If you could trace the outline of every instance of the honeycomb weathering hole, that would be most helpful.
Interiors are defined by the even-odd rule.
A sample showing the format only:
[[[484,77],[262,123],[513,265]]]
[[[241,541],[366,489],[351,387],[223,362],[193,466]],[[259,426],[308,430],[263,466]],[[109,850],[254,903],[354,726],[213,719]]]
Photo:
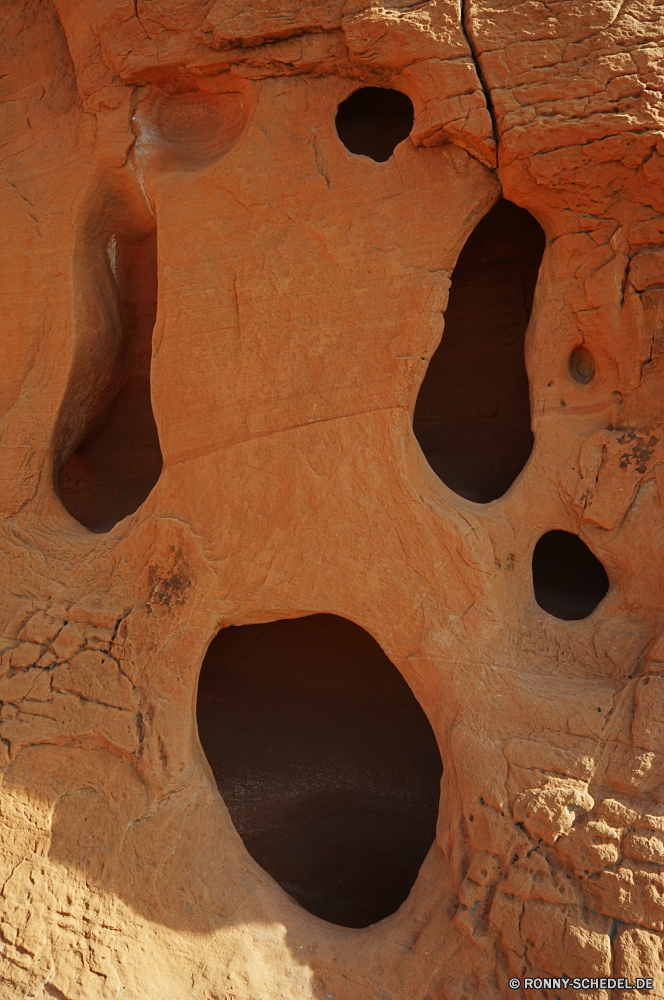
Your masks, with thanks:
[[[136,119],[147,134],[141,137],[139,145],[156,142],[159,152],[160,165],[167,169],[196,170],[213,163],[236,144],[243,130],[247,115],[244,94],[233,92],[216,94],[198,90],[159,93],[150,110],[138,109]]]
[[[364,927],[393,913],[407,897],[435,836],[442,763],[431,725],[402,676],[372,637],[358,625],[337,616],[320,614],[304,618],[228,628],[217,634],[206,654],[199,681],[197,712],[199,738],[232,819],[250,855],[306,910],[337,925]]]
[[[572,352],[569,359],[569,370],[574,380],[581,384],[586,385],[590,383],[595,375],[595,361],[593,356],[589,350],[582,345],[578,345]]]
[[[532,563],[533,586],[537,603],[550,614],[560,619],[571,620],[583,619],[592,613],[608,592],[609,580],[603,565],[580,538],[575,534],[559,530],[548,532],[540,538],[534,549]]]
[[[461,252],[453,272],[443,337],[429,364],[417,399],[413,423],[414,433],[432,469],[456,494],[484,504],[505,494],[529,458],[533,442],[530,420],[529,387],[524,358],[524,343],[545,242],[543,230],[531,214],[502,198],[478,223]]]
[[[414,110],[411,100],[404,94],[396,90],[376,87],[366,87],[356,91],[339,105],[336,120],[337,134],[350,153],[367,156],[378,162],[384,162],[392,155],[396,146],[410,135],[414,119]]]
[[[77,444],[58,476],[58,491],[63,504],[72,516],[87,528],[98,533],[110,530],[119,520],[136,511],[145,500],[158,480],[163,462],[151,401],[150,375],[152,351],[152,336],[157,307],[157,241],[155,228],[137,233],[121,222],[105,231],[95,252],[101,264],[95,272],[101,276],[100,287],[90,291],[103,302],[107,326],[106,340],[116,346],[98,362],[99,372],[86,371],[92,385],[103,380],[105,386],[88,415]]]

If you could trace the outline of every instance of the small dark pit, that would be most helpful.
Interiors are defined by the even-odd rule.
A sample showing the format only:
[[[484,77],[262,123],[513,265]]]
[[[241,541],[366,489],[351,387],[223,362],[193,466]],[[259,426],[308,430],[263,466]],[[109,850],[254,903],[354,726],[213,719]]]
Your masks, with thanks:
[[[533,583],[537,604],[550,614],[562,620],[577,620],[585,618],[591,614],[609,591],[609,579],[602,564],[583,541],[575,534],[559,530],[547,532],[541,537],[534,549],[532,564]]]
[[[392,89],[368,87],[356,91],[339,105],[336,120],[337,134],[350,153],[367,156],[379,163],[389,159],[397,145],[409,136],[413,125],[414,111],[411,100],[404,94]]]

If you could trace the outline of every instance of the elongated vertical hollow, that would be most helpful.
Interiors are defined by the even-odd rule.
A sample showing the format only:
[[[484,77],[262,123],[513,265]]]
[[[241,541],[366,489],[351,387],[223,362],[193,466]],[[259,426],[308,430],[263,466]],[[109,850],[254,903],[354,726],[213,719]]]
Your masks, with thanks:
[[[402,676],[372,637],[355,623],[333,615],[320,614],[305,618],[228,628],[219,633],[208,649],[199,680],[197,716],[200,741],[232,819],[251,856],[308,911],[332,923],[362,928],[394,912],[408,895],[435,836],[442,763],[435,738],[427,718]]]
[[[417,399],[413,423],[414,432],[432,469],[456,494],[484,504],[503,495],[521,471],[531,452],[533,439],[530,423],[529,388],[524,359],[524,342],[545,242],[543,230],[530,213],[501,198],[478,224],[468,239],[454,268],[442,340],[430,362]]]
[[[74,518],[94,532],[104,532],[141,505],[158,480],[163,462],[151,403],[150,380],[153,329],[157,310],[157,235],[154,220],[133,190],[108,189],[87,206],[77,257],[75,276],[79,283],[76,319],[79,343],[67,401],[61,420],[60,468],[57,483],[62,503]]]

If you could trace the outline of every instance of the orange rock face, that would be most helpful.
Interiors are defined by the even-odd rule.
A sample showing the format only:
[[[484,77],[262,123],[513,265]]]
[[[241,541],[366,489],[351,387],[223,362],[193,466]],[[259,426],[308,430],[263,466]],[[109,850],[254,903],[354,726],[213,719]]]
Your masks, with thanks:
[[[664,7],[656,0],[392,0],[4,0],[2,6],[2,261],[0,403],[2,593],[0,599],[0,997],[96,1000],[497,1000],[501,996],[633,998],[638,977],[653,978],[652,996],[664,997],[664,631],[662,627],[664,260]]]

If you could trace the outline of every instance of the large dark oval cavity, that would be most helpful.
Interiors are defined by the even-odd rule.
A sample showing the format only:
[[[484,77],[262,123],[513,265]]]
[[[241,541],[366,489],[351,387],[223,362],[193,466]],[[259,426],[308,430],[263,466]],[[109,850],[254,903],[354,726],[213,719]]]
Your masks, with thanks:
[[[78,320],[89,336],[63,419],[63,436],[72,439],[61,464],[57,482],[59,496],[68,512],[87,528],[98,533],[108,531],[121,519],[139,509],[160,477],[163,461],[151,400],[150,379],[153,329],[156,317],[158,292],[156,227],[153,218],[137,208],[135,200],[126,202],[110,193],[90,216],[95,220],[84,234],[79,252],[79,299],[86,304]]]
[[[334,924],[363,928],[393,913],[407,897],[435,837],[442,763],[432,728],[406,682],[369,633],[348,620],[324,613],[304,618],[228,628],[219,633],[208,648],[199,681],[197,715],[200,740],[234,824],[251,856],[308,911]]]
[[[337,134],[350,153],[367,156],[378,162],[383,162],[389,159],[397,145],[409,136],[413,125],[414,111],[411,100],[404,94],[396,90],[376,87],[366,87],[356,91],[339,105],[336,120]]]
[[[530,423],[529,387],[524,358],[524,342],[545,243],[544,231],[529,212],[501,198],[478,224],[465,244],[453,272],[443,337],[430,362],[417,399],[413,423],[414,433],[433,471],[456,493],[475,502],[487,503],[503,495],[519,474],[531,453],[533,438]]]
[[[548,532],[540,538],[533,552],[532,567],[533,583],[536,601],[548,613],[562,620],[578,620],[589,616],[608,592],[609,580],[603,565],[580,538],[575,534],[559,530]]]

